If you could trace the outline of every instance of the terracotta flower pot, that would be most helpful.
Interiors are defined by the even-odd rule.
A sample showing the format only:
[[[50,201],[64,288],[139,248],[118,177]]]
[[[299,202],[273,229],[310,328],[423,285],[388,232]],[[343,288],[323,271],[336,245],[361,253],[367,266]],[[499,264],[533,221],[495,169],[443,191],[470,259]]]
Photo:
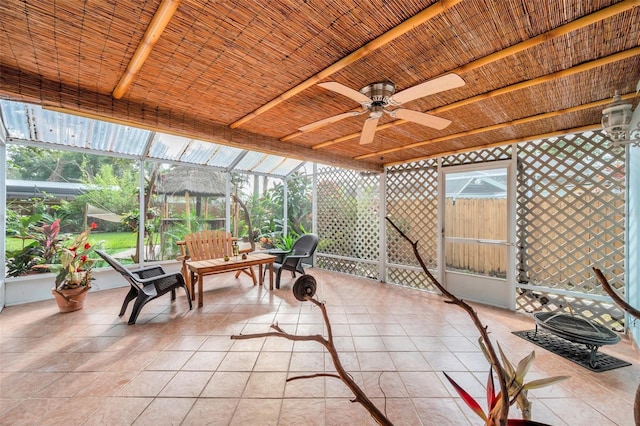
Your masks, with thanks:
[[[60,312],[70,312],[82,309],[87,295],[90,288],[89,286],[85,286],[72,289],[66,289],[60,290],[52,289],[52,293],[54,296],[58,305]]]

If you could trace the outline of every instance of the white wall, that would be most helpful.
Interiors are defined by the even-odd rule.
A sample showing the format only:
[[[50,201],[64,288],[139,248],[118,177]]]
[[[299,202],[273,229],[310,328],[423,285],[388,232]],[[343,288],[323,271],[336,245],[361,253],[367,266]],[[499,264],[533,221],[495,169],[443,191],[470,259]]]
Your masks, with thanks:
[[[5,305],[10,306],[39,301],[53,299],[52,290],[55,277],[53,273],[46,273],[5,279],[6,294]],[[128,282],[118,273],[110,267],[108,268],[93,269],[93,278],[91,292],[129,286]],[[161,264],[166,273],[179,272],[182,263],[175,261],[168,261],[161,263],[152,263],[155,264]],[[132,266],[133,270],[138,266]],[[144,267],[153,265],[149,264]]]
[[[629,160],[627,164],[628,182],[628,237],[626,249],[626,270],[627,301],[636,309],[640,309],[640,147],[630,147],[630,153]],[[636,320],[630,317],[629,326],[636,343],[640,343],[640,319]]]

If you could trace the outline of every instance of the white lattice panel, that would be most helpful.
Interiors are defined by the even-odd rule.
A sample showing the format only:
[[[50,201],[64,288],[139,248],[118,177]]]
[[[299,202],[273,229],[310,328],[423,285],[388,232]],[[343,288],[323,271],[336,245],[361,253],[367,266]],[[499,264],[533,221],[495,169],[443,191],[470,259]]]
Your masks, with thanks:
[[[511,159],[512,151],[510,144],[505,146],[495,147],[476,151],[472,151],[448,155],[449,156],[442,157],[442,167],[470,164],[481,163]]]
[[[379,176],[334,168],[326,168],[318,175],[317,230],[320,240],[316,258],[319,266],[325,269],[378,279],[379,239]],[[343,257],[348,259],[339,259],[323,256],[324,254]],[[359,259],[373,262],[360,262]]]
[[[609,279],[616,283],[622,296],[624,284],[624,246],[625,174],[624,153],[623,149],[612,149],[599,132],[580,135],[572,135],[518,145],[517,228],[518,250],[518,282],[550,289],[556,288],[578,293],[606,295],[590,268],[595,266],[603,270]],[[585,307],[582,312],[585,316],[597,318],[604,323],[610,325],[617,321],[609,306],[585,300],[580,301]],[[520,296],[517,305],[526,310],[543,309],[535,300]],[[557,310],[556,305],[547,305],[544,309]]]
[[[387,170],[386,201],[387,216],[407,234],[412,241],[418,241],[418,249],[421,256],[430,269],[437,269],[437,211],[438,207],[437,162],[433,160],[426,160],[392,167]],[[392,265],[419,266],[410,244],[400,237],[396,230],[387,225],[387,262]],[[420,289],[436,290],[427,281],[423,272],[418,272],[396,267],[389,266],[387,270],[387,282]]]

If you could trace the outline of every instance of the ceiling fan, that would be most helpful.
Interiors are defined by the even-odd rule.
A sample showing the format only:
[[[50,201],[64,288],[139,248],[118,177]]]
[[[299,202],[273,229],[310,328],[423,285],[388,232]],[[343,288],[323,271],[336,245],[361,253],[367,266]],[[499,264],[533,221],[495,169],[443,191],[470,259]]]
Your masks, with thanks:
[[[378,122],[384,112],[394,118],[402,119],[437,129],[442,130],[450,124],[450,120],[413,110],[401,108],[389,109],[428,95],[463,86],[466,82],[456,74],[452,73],[419,84],[396,93],[394,84],[388,81],[378,82],[370,84],[357,91],[337,82],[324,82],[317,85],[335,92],[354,100],[362,105],[363,109],[359,111],[351,111],[323,119],[301,127],[297,130],[306,132],[343,119],[349,117],[361,115],[368,112],[369,116],[365,122],[361,133],[360,144],[367,144],[373,141]]]

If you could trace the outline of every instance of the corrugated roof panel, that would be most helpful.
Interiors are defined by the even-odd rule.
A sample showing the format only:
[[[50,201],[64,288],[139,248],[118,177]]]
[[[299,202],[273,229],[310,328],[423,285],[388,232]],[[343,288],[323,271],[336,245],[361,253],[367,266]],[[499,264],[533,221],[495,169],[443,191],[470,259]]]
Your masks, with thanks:
[[[238,157],[240,155],[246,151],[238,148],[215,144],[211,144],[217,147],[217,149],[213,156],[210,158],[207,164],[211,166],[217,167],[228,168]]]
[[[176,161],[180,159],[190,139],[183,137],[168,134],[156,133],[149,152],[149,156],[153,158]]]
[[[262,173],[267,174],[272,173],[272,170],[276,169],[284,160],[286,158],[272,155],[266,155],[264,159],[257,164],[253,170],[258,173]]]
[[[92,135],[90,128],[94,121],[86,118],[45,110],[39,107],[29,107],[29,114],[31,122],[32,136],[35,140],[60,144],[71,147],[86,148],[90,142]]]
[[[27,105],[19,102],[11,102],[3,100],[0,100],[0,110],[2,114],[2,120],[8,132],[8,137],[19,139],[31,140],[27,123]]]
[[[150,131],[133,127],[47,110],[39,106],[16,102],[0,101],[2,109],[2,117],[10,137],[36,142],[42,142],[71,147],[89,149],[117,154],[142,155],[145,144],[149,137]]]
[[[1,117],[10,138],[34,142],[51,144],[53,149],[58,146],[90,150],[97,154],[108,153],[115,155],[140,157],[144,155],[149,139],[153,134],[153,139],[149,148],[148,157],[153,159],[204,165],[235,171],[285,177],[300,165],[302,161],[283,157],[248,151],[242,149],[138,128],[45,109],[40,106],[4,100],[0,100],[0,109]],[[239,164],[231,167],[240,158]]]
[[[208,159],[214,154],[216,147],[215,145],[203,141],[195,140],[191,140],[186,148],[184,153],[180,159],[181,161],[196,164],[207,164]]]
[[[261,153],[252,151],[247,153],[242,159],[235,167],[234,170],[236,171],[253,172],[259,166],[261,162],[265,160],[268,155]]]
[[[105,152],[138,156],[143,156],[146,144],[151,134],[150,131],[133,127],[97,121],[94,120],[92,131],[93,136],[87,145],[88,148],[94,149]]]
[[[275,168],[268,172],[276,175],[287,176],[303,162],[295,159],[287,158],[282,158],[283,162],[282,160]]]

